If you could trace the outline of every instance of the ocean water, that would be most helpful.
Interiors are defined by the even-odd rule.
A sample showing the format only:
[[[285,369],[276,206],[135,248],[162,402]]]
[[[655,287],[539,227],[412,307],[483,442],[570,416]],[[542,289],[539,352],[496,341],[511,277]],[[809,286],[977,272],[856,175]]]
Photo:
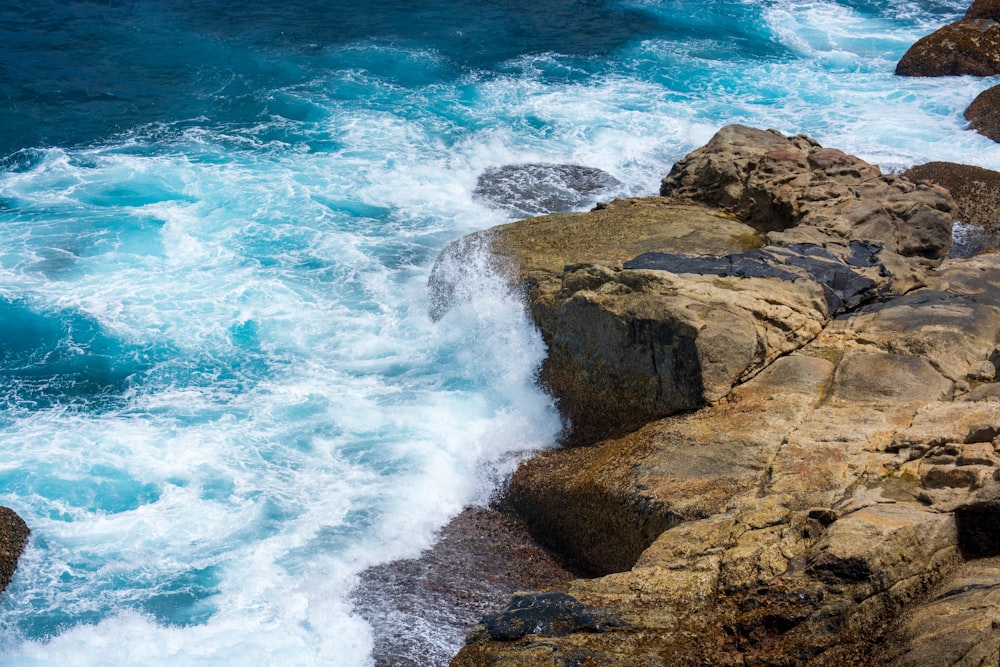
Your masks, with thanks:
[[[282,3],[146,0],[0,1],[0,502],[24,516],[33,533],[12,585],[0,599],[0,665],[371,665],[372,631],[350,605],[355,576],[367,566],[419,553],[442,525],[468,503],[482,503],[522,456],[555,443],[561,426],[551,402],[534,382],[545,349],[515,296],[484,270],[468,281],[466,298],[438,322],[428,316],[427,275],[441,247],[460,235],[508,221],[512,214],[473,196],[479,173],[514,163],[576,164],[603,170],[622,183],[617,196],[653,194],[672,163],[732,121],[804,134],[894,170],[933,159],[1000,168],[1000,146],[964,129],[962,111],[977,93],[998,81],[970,78],[904,79],[893,76],[895,62],[914,40],[964,13],[966,2],[885,0],[640,0],[391,1],[291,0]]]

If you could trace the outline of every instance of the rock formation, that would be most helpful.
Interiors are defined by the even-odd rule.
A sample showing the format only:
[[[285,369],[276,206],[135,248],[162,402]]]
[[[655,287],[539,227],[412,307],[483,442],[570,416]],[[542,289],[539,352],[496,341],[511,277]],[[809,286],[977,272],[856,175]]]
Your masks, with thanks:
[[[1000,86],[995,86],[984,91],[977,96],[966,110],[964,114],[965,118],[969,123],[969,128],[975,130],[981,134],[995,141],[1000,141]]]
[[[977,664],[972,657],[1000,660],[1000,636],[985,618],[997,618],[995,557],[1000,557],[1000,436],[1000,252],[961,259],[946,258],[956,204],[945,189],[879,173],[877,168],[806,138],[731,126],[675,166],[658,198],[617,201],[589,213],[552,215],[500,227],[456,242],[444,252],[432,279],[441,315],[462,274],[447,270],[486,246],[489,263],[523,290],[530,310],[550,350],[541,375],[568,420],[566,443],[579,446],[545,452],[523,464],[510,482],[509,500],[539,539],[595,578],[574,580],[554,598],[517,598],[507,612],[542,607],[545,620],[526,633],[494,633],[490,616],[452,663],[456,665],[726,665]],[[953,626],[937,620],[944,609],[960,615]],[[988,583],[979,589],[966,583],[980,575]]]
[[[937,76],[960,75],[991,76],[1000,73],[1000,24],[992,19],[964,19],[943,27],[919,40],[906,52],[897,65],[896,74],[904,76]]]
[[[967,257],[988,249],[1000,246],[1000,173],[979,167],[945,162],[932,162],[916,166],[904,172],[902,176],[910,181],[931,183],[947,188],[956,201],[958,226],[953,234],[952,257]]]
[[[995,0],[975,0],[961,20],[947,25],[917,41],[904,55],[897,65],[896,74],[906,76],[935,76],[958,75],[990,76],[1000,73],[1000,20],[1000,7]]]
[[[897,65],[895,74],[905,76],[938,76],[959,75],[992,76],[1000,73],[1000,6],[996,0],[976,0],[967,11],[962,20],[945,26],[919,40],[906,52]],[[1000,106],[1000,86],[981,92],[964,113],[970,128],[995,141],[1000,141],[1000,115],[997,110]]]
[[[10,508],[0,506],[0,592],[6,589],[16,569],[19,558],[27,542],[29,530],[23,520]]]

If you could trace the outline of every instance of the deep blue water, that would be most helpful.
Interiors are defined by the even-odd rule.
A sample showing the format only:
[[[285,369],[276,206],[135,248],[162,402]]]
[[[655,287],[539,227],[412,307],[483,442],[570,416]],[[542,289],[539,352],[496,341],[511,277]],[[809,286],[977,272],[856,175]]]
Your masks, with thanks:
[[[349,594],[356,574],[369,565],[416,554],[463,504],[483,501],[521,455],[553,443],[561,426],[549,400],[533,383],[544,349],[515,298],[485,271],[469,284],[469,298],[437,323],[428,316],[427,274],[442,245],[463,234],[507,221],[511,214],[473,197],[478,174],[500,165],[533,162],[570,163],[603,169],[624,184],[606,196],[654,193],[672,163],[731,121],[804,133],[894,170],[936,158],[1000,168],[1000,146],[964,129],[961,112],[993,80],[897,78],[893,65],[914,40],[964,12],[964,2],[731,0],[691,3],[678,0],[355,3],[302,0],[270,4],[220,2],[0,2],[0,453],[0,501],[25,517],[34,532],[14,582],[0,601],[0,665],[364,665],[370,663],[371,630],[352,610]],[[461,638],[428,636],[428,645],[446,653]]]

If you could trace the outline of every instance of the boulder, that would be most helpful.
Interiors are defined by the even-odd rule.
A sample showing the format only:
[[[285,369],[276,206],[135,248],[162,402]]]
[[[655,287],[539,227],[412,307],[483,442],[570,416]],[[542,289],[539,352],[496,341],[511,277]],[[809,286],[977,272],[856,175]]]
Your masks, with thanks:
[[[1000,1],[996,0],[975,0],[969,8],[963,18],[966,20],[977,19],[990,19],[996,21],[1000,21]]]
[[[931,162],[906,170],[901,176],[915,182],[925,182],[947,188],[957,203],[957,221],[953,231],[953,242],[950,254],[956,257],[968,257],[1000,245],[1000,172],[974,166],[945,162]],[[995,102],[1000,106],[1000,96]]]
[[[984,91],[977,96],[966,110],[964,116],[969,123],[969,128],[975,130],[981,134],[995,141],[1000,141],[1000,86],[994,86]]]
[[[879,168],[810,140],[741,126],[727,126],[708,143],[679,162],[664,181],[661,197],[618,200],[587,213],[562,213],[513,223],[465,237],[446,247],[431,273],[432,315],[440,318],[479,267],[489,266],[526,294],[527,303],[549,349],[540,376],[557,400],[568,423],[565,444],[578,445],[622,435],[651,420],[722,400],[734,385],[749,378],[771,361],[808,343],[833,316],[889,294],[905,292],[921,284],[922,271],[946,256],[955,205],[945,189],[880,175]]]
[[[7,588],[16,569],[19,558],[27,542],[29,530],[24,521],[12,509],[5,507],[0,507],[0,592]]]
[[[662,183],[660,194],[707,202],[729,210],[766,235],[769,243],[873,241],[882,244],[888,252],[937,260],[943,258],[949,249],[954,203],[945,191],[890,175],[882,175],[878,167],[835,149],[825,148],[806,136],[786,137],[774,131],[731,125],[720,130],[708,143],[676,163]]]
[[[1000,25],[994,18],[969,18],[947,25],[920,39],[906,52],[897,65],[895,73],[902,76],[936,76],[959,75],[990,76],[1000,73]]]
[[[492,207],[506,210],[517,216],[534,216],[557,212],[571,211],[593,203],[597,198],[608,196],[623,189],[623,184],[608,173],[595,168],[569,164],[527,163],[488,168],[477,179],[474,196]]]
[[[998,557],[996,519],[1000,512],[1000,392],[995,381],[1000,339],[1000,252],[949,259],[947,233],[957,206],[944,189],[892,176],[806,138],[728,127],[672,170],[661,198],[619,201],[590,213],[539,218],[494,229],[447,249],[440,267],[482,253],[525,297],[550,351],[541,375],[570,423],[567,448],[549,450],[522,464],[510,482],[507,500],[537,538],[590,576],[557,588],[573,602],[557,614],[558,627],[535,623],[532,632],[473,632],[453,665],[654,664],[690,665],[961,664],[963,645],[990,659],[997,649],[987,625],[968,612],[945,644],[934,645],[939,600],[994,608],[988,587],[964,597],[939,590],[977,559]],[[592,624],[590,609],[615,623]]]

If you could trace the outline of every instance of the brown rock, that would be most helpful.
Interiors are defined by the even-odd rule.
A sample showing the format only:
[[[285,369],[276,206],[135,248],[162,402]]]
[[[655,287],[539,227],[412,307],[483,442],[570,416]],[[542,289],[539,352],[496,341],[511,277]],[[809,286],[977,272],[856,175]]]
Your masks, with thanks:
[[[770,243],[849,241],[878,241],[888,251],[902,255],[941,259],[950,248],[954,203],[946,193],[925,185],[916,185],[894,176],[883,176],[877,167],[833,149],[825,148],[806,136],[785,137],[778,132],[733,125],[722,128],[708,143],[676,163],[661,185],[661,195],[691,198],[722,206],[764,233]]]
[[[1000,21],[1000,1],[996,0],[975,0],[969,8],[963,18],[966,20],[975,19],[991,19],[995,21]]]
[[[947,25],[920,39],[906,52],[897,65],[896,74],[904,76],[935,76],[958,75],[992,76],[1000,72],[1000,23],[990,18],[964,19],[964,20]]]
[[[6,507],[0,507],[0,591],[6,589],[16,569],[19,558],[27,542],[29,530],[23,520],[12,510]]]
[[[977,96],[966,110],[964,116],[969,123],[970,128],[995,141],[1000,141],[1000,86],[995,86],[984,91]],[[991,221],[997,226],[999,217],[994,215]],[[995,176],[992,180],[995,188]],[[994,192],[993,197],[997,197]]]
[[[938,584],[928,600],[909,612],[896,632],[896,636],[877,663],[896,667],[922,667],[928,665],[967,667],[996,664],[1000,658],[1000,559],[994,558],[966,562],[944,581]]]
[[[458,240],[445,249],[432,274],[435,317],[443,314],[472,269],[487,264],[527,293],[529,307],[550,351],[540,374],[569,422],[566,443],[583,444],[630,432],[648,421],[723,399],[732,388],[781,355],[801,347],[818,334],[829,318],[886,293],[907,291],[921,284],[922,265],[942,258],[949,247],[953,200],[941,189],[881,175],[877,167],[801,136],[787,138],[776,132],[731,125],[723,129],[705,146],[678,163],[664,182],[663,193],[685,198],[667,197],[617,201],[588,213],[551,215],[502,226]],[[776,245],[757,249],[764,230]],[[702,261],[691,255],[725,257]],[[730,207],[732,215],[711,205]]]
[[[533,633],[502,642],[474,635],[453,665],[655,664],[690,665],[850,665],[932,656],[920,621],[896,626],[908,609],[918,618],[921,600],[967,559],[1000,555],[1000,491],[994,447],[999,429],[996,393],[971,387],[995,354],[1000,323],[1000,252],[942,261],[952,201],[942,190],[880,175],[872,166],[799,137],[729,127],[668,176],[670,194],[688,198],[616,202],[617,213],[683,204],[706,215],[691,199],[723,205],[774,241],[797,243],[696,258],[679,242],[682,221],[648,223],[644,236],[660,240],[629,258],[625,246],[627,219],[616,220],[605,248],[591,217],[529,221],[496,230],[489,259],[528,294],[531,311],[550,349],[543,376],[586,446],[548,451],[522,465],[510,482],[509,500],[534,535],[596,578],[574,580],[561,589],[576,601],[620,621],[609,628]],[[971,617],[951,646],[969,645],[986,630]],[[873,297],[830,296],[855,281],[867,281]],[[570,238],[580,229],[581,241],[549,238],[554,223]],[[871,252],[871,242],[885,242],[885,251]],[[872,218],[881,200],[889,211]],[[903,281],[894,267],[911,271]],[[993,656],[992,639],[981,654]]]
[[[932,162],[916,166],[903,173],[903,177],[914,182],[928,182],[948,189],[955,201],[957,208],[956,217],[961,221],[982,227],[995,233],[1000,233],[1000,172],[974,166],[945,162]],[[996,108],[1000,111],[1000,86],[997,90]]]

